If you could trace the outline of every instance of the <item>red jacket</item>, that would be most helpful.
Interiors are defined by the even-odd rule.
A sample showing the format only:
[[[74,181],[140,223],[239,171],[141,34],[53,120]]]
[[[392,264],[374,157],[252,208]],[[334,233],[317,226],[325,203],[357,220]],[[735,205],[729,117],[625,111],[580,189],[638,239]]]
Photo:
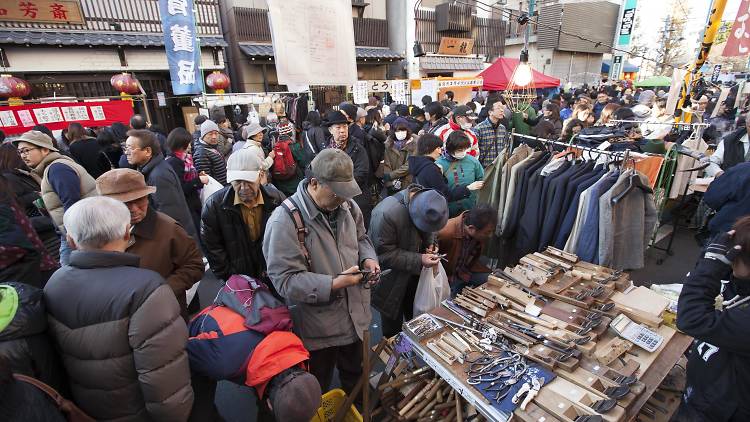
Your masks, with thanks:
[[[451,119],[448,124],[441,126],[433,133],[442,139],[444,145],[447,141],[448,137],[453,131],[462,130],[468,137],[470,141],[470,146],[466,154],[476,157],[478,157],[479,153],[478,138],[476,134],[471,129],[467,130],[462,129],[460,126]]]

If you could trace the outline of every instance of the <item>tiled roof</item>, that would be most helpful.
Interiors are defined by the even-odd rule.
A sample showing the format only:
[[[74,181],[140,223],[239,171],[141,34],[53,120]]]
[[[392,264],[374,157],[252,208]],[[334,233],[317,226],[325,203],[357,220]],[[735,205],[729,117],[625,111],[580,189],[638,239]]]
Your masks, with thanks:
[[[86,46],[90,45],[99,46],[164,46],[164,38],[162,34],[122,33],[106,32],[102,33],[86,32],[61,32],[0,30],[0,44],[62,45],[67,46]],[[224,47],[228,45],[222,37],[214,36],[204,36],[199,38],[201,46],[214,47]]]
[[[356,47],[356,54],[358,59],[402,59],[403,57],[397,53],[387,48],[369,47]],[[273,57],[274,53],[272,44],[239,44],[240,49],[247,57]]]
[[[484,70],[484,59],[476,57],[446,56],[424,56],[420,58],[420,68],[424,70],[443,70],[447,71],[462,70]]]

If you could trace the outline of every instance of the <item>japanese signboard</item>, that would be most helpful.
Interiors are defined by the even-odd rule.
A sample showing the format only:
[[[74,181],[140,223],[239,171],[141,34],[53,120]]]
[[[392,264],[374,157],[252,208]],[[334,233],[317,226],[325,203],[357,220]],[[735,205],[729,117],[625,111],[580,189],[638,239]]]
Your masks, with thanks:
[[[750,0],[742,0],[738,10],[736,19],[733,25],[722,54],[724,56],[742,56],[750,54]]]
[[[438,88],[464,87],[479,87],[483,86],[483,78],[450,78],[442,79],[438,78]]]
[[[200,68],[200,48],[196,38],[196,29],[193,8],[193,0],[159,0],[159,6],[162,20],[166,51],[173,91],[175,95],[197,94],[203,92],[203,80]]]
[[[10,135],[24,133],[37,124],[43,124],[52,130],[57,130],[67,128],[70,122],[77,122],[86,127],[109,126],[113,123],[118,122],[128,124],[130,118],[133,114],[133,104],[129,101],[102,101],[96,102],[91,101],[87,102],[58,102],[31,104],[26,104],[18,106],[0,106],[0,130]]]
[[[441,37],[440,45],[438,50],[438,54],[453,55],[471,55],[474,44],[474,39],[464,38]]]
[[[711,83],[715,84],[719,82],[719,79],[721,75],[721,71],[722,65],[720,64],[716,64],[713,68],[711,74],[711,79],[710,77]]]
[[[623,65],[622,66],[623,56],[620,54],[618,54],[613,56],[612,64],[609,73],[609,78],[616,80],[620,79],[620,75],[622,71]]]
[[[617,44],[621,46],[628,46],[630,43],[631,34],[634,24],[637,0],[626,0],[624,5],[619,28]]]
[[[0,21],[20,21],[44,23],[55,23],[84,24],[84,16],[80,6],[80,2],[76,0],[7,0],[5,1],[0,1]]]

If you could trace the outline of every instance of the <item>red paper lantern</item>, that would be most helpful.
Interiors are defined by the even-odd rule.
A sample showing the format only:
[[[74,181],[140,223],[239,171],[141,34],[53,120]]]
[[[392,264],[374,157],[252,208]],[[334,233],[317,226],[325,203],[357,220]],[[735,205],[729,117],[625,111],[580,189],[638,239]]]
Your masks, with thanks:
[[[31,91],[31,87],[28,82],[20,78],[14,77],[12,75],[4,74],[0,76],[0,97],[18,99],[29,95]]]
[[[214,89],[217,94],[223,94],[230,84],[230,80],[227,75],[220,71],[214,71],[206,77],[206,85],[211,88]]]
[[[128,73],[121,73],[113,76],[110,81],[113,88],[117,90],[122,96],[129,95],[134,95],[140,93],[139,85],[138,81],[134,78]]]

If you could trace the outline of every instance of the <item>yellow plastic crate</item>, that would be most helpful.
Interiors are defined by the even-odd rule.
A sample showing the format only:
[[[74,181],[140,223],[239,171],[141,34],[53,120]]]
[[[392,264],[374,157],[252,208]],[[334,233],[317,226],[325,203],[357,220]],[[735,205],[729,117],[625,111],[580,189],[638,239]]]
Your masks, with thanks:
[[[311,422],[328,422],[333,420],[339,407],[341,407],[346,400],[346,393],[340,389],[334,389],[322,395],[321,407],[318,410],[316,415],[311,420]],[[354,405],[353,404],[343,419],[344,422],[362,422],[363,418],[362,417]]]

